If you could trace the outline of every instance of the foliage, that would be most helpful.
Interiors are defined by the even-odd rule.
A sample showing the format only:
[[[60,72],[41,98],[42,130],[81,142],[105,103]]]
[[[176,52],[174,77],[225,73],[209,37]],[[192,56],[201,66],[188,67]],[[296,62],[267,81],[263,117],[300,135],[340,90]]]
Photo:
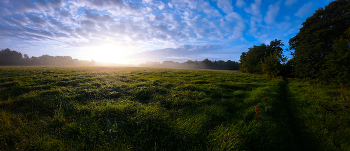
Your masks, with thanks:
[[[277,51],[273,52],[275,53],[271,53],[269,57],[263,61],[261,62],[262,72],[271,77],[278,77],[276,76],[281,75],[280,71],[282,67],[281,61],[278,59],[282,57],[280,53],[279,55]]]
[[[283,50],[282,47],[285,45],[279,40],[275,39],[275,40],[270,42],[270,45],[261,44],[260,46],[255,46],[254,44],[253,48],[249,48],[248,52],[243,52],[240,58],[240,70],[243,72],[261,74],[266,74],[272,76],[276,76],[280,75],[280,70],[282,70],[282,64],[285,60],[285,58],[282,54]]]
[[[26,54],[25,53],[22,58],[22,53],[21,53],[14,50],[11,51],[8,47],[7,49],[1,50],[0,53],[0,65],[20,65],[24,66],[43,65],[49,65],[54,66],[52,65],[58,66],[58,65],[62,66],[69,65],[93,65],[96,63],[93,61],[84,61],[76,59],[72,59],[72,57],[68,56],[55,56],[43,55],[39,57],[36,57],[32,56],[31,58]]]
[[[344,40],[339,40],[345,33],[345,31],[349,29],[350,25],[350,9],[350,0],[336,0],[327,5],[324,9],[322,8],[318,9],[312,16],[307,18],[302,27],[297,35],[289,40],[289,44],[290,50],[294,50],[293,54],[295,66],[295,75],[298,77],[304,78],[308,77],[313,78],[322,78],[323,71],[326,70],[327,74],[331,76],[330,72],[334,71],[337,65],[336,63],[330,63],[335,59],[330,59],[337,55],[336,51],[343,52],[349,49],[335,50],[333,49],[338,49],[340,44]],[[346,72],[339,76],[347,75],[350,73]],[[337,76],[335,72],[333,76]],[[329,55],[334,55],[332,56],[326,57]],[[327,59],[328,61],[327,65],[326,65]]]
[[[337,40],[334,40],[334,44],[332,48],[332,50],[325,58],[324,70],[322,72],[322,76],[321,78],[326,81],[332,82],[343,83],[350,83],[350,67],[349,69],[350,61],[350,46],[349,48],[350,43],[350,39],[345,39],[341,38]],[[347,31],[350,33],[350,27]]]

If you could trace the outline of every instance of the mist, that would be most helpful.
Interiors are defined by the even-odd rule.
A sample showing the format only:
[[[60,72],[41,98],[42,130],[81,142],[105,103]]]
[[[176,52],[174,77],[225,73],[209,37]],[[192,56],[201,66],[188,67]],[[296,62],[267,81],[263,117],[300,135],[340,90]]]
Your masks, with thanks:
[[[184,69],[203,69],[222,70],[239,70],[239,63],[235,61],[227,60],[229,61],[218,60],[220,61],[212,61],[208,59],[204,59],[203,61],[195,61],[189,60],[185,62],[181,63],[172,61],[154,62],[147,62],[139,65],[139,66],[144,67],[164,68]]]

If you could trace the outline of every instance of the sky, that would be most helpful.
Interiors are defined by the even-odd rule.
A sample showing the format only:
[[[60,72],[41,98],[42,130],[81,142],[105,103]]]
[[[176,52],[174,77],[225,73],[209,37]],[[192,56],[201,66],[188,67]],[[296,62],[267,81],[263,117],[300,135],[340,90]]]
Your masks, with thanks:
[[[247,52],[249,48],[263,43],[267,44],[274,39],[282,40],[285,45],[284,49],[288,49],[288,41],[298,33],[302,23],[318,9],[327,6],[332,0],[207,0],[0,0],[0,49],[9,48],[31,56],[37,57],[45,54],[55,56],[69,56],[82,60],[94,60],[100,62],[109,62],[121,64],[138,64],[150,61],[167,61],[184,62],[188,60],[202,60],[206,58],[210,60],[225,60],[238,61],[242,52]]]

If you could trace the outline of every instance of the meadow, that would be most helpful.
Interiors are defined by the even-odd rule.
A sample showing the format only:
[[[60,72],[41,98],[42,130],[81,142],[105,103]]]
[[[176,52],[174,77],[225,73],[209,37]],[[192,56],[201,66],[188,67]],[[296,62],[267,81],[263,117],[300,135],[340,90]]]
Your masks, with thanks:
[[[308,80],[273,78],[231,71],[193,70],[116,67],[0,67],[0,150],[306,150],[350,150],[350,118],[349,114],[350,102],[349,98],[350,92],[346,86],[326,85]]]

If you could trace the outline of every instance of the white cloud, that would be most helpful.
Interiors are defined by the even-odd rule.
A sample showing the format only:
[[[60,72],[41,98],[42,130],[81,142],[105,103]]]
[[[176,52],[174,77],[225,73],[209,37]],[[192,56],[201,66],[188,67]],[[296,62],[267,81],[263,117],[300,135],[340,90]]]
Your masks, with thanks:
[[[186,7],[187,4],[191,9],[195,9],[197,8],[197,4],[198,4],[197,0],[172,0],[173,4],[178,4],[175,6],[180,7]]]
[[[173,6],[169,1],[168,6],[171,8],[173,8]]]
[[[255,3],[252,3],[250,7],[243,9],[248,13],[254,15],[258,16],[256,15],[261,15],[260,12],[260,10],[261,0],[255,0]]]
[[[239,7],[243,7],[245,4],[246,3],[242,0],[237,0],[236,2],[236,6]]]
[[[232,34],[229,38],[232,39],[236,39],[242,37],[243,33],[244,29],[245,31],[245,26],[244,22],[242,18],[238,13],[232,12],[225,17],[225,18],[227,21],[228,22],[233,22],[235,25],[233,29]]]
[[[253,33],[254,34],[257,30],[257,23],[261,23],[262,21],[262,16],[260,12],[260,10],[261,0],[255,0],[255,3],[253,3],[250,5],[251,6],[244,9],[244,10],[248,13],[252,15],[250,21],[250,28],[249,32]]]
[[[217,17],[221,16],[221,15],[218,10],[213,7],[208,3],[210,2],[206,2],[202,0],[199,0],[199,4],[201,4],[199,7],[201,8],[198,10],[201,10],[207,14],[209,16]]]
[[[141,49],[138,51],[159,49],[159,53],[170,47],[175,48],[184,44],[210,44],[236,42],[247,42],[244,31],[248,29],[257,40],[268,37],[273,37],[269,32],[261,33],[266,27],[261,24],[263,20],[267,23],[272,23],[275,19],[278,12],[279,5],[271,5],[263,18],[261,12],[261,0],[256,0],[251,4],[243,0],[217,0],[217,7],[212,5],[212,3],[204,0],[178,0],[166,1],[144,0],[135,1],[125,0],[106,0],[102,1],[94,0],[64,0],[63,6],[54,4],[47,5],[45,4],[34,7],[38,2],[30,0],[24,0],[22,5],[18,1],[4,0],[0,0],[0,39],[6,39],[7,37],[16,35],[19,39],[41,41],[46,42],[51,44],[50,40],[67,47],[75,47],[100,45],[110,41],[132,46],[136,46]],[[279,30],[280,28],[286,31],[287,24],[276,25],[270,28]],[[181,51],[179,55],[173,54],[173,57],[182,57],[181,55],[188,57],[187,51]],[[4,14],[7,10],[14,10],[16,15]],[[196,49],[200,52],[205,48],[197,49],[194,45],[192,48],[183,48],[187,50],[192,50]],[[215,52],[207,51],[205,55],[213,55],[221,52]],[[243,10],[244,15],[236,13],[243,9],[248,13],[247,17]],[[43,8],[49,8],[54,13],[49,13]],[[192,56],[195,56],[203,53],[197,53]],[[18,8],[12,7],[18,4]],[[238,11],[232,11],[237,8]],[[174,49],[174,53],[178,50]]]
[[[290,6],[296,2],[298,1],[296,0],[287,0],[285,3],[286,6]]]
[[[297,12],[296,14],[295,12],[295,16],[302,18],[303,17],[310,14],[309,13],[311,10],[312,12],[313,3],[311,2],[308,3],[303,5]]]
[[[275,19],[275,18],[278,14],[280,7],[279,8],[280,2],[275,3],[277,4],[271,5],[273,4],[269,5],[269,6],[268,10],[264,19],[264,21],[268,24],[274,23]]]
[[[152,0],[142,0],[142,3],[152,3],[154,1]]]
[[[163,2],[159,2],[161,3],[158,5],[158,7],[161,11],[165,6]]]
[[[227,14],[231,13],[233,11],[232,0],[218,0],[217,5],[221,10]]]
[[[220,29],[217,25],[217,23],[215,23],[212,21],[210,21],[209,24],[211,27],[215,29],[217,35],[221,36],[222,34],[221,30]]]

